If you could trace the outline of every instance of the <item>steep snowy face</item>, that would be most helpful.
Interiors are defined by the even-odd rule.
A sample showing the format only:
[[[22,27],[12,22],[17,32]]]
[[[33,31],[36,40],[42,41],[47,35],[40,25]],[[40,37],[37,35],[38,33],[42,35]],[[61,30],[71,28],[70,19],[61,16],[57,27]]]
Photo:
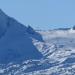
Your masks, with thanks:
[[[2,10],[0,8],[0,38],[2,34],[6,31],[7,23],[7,18],[8,18]]]
[[[9,17],[6,15],[0,10],[0,63],[3,63],[16,62],[18,63],[24,61],[24,60],[35,59],[41,59],[42,55],[33,44],[32,42],[32,38],[35,38],[34,35],[35,37],[35,34],[31,34],[27,32],[28,28],[23,25],[22,24],[18,22],[14,19],[10,17]],[[41,37],[42,36],[38,37],[41,38]]]
[[[75,26],[73,26],[73,30],[75,30]]]

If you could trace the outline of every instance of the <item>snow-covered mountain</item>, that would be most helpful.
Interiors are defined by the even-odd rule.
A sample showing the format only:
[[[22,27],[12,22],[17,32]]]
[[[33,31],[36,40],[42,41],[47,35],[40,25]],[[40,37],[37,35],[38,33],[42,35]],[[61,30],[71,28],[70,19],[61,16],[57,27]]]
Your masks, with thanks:
[[[42,55],[36,48],[33,44],[32,42],[32,38],[35,38],[42,41],[41,35],[37,33],[30,27],[26,27],[23,25],[19,23],[19,22],[12,18],[8,16],[1,10],[0,11],[0,63],[5,63],[3,64],[11,62],[17,62],[17,63],[21,62],[25,60],[32,59],[39,59],[43,56]],[[29,31],[34,33],[34,37],[32,34],[32,33],[27,32]],[[37,34],[37,38],[36,36]]]
[[[61,28],[52,30],[44,31],[36,31],[31,27],[29,26],[27,27],[23,25],[14,19],[8,16],[1,10],[0,11],[0,75],[75,75],[75,26],[72,28]]]

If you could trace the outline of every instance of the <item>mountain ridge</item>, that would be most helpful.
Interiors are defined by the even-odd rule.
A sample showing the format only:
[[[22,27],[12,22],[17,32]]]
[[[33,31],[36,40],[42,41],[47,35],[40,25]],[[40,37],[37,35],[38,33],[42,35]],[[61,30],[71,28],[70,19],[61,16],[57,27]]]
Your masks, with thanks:
[[[29,37],[36,38],[32,35],[30,35],[27,31],[28,28],[25,26],[21,24],[14,19],[5,15],[3,11],[2,13],[2,10],[0,10],[0,29],[1,27],[0,34],[1,38],[0,39],[0,63],[16,62],[17,62],[30,59],[37,59],[42,57],[42,54],[38,51],[34,45],[33,46],[32,39]],[[40,37],[41,38],[40,34],[37,33],[37,36],[38,36],[37,39]],[[35,30],[34,33],[36,33]],[[5,60],[6,59],[8,60]]]

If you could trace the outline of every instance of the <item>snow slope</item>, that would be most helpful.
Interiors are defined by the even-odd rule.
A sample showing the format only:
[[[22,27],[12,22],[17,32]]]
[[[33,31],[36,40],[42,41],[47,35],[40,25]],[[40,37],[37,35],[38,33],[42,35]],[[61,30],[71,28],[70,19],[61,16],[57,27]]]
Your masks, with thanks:
[[[46,62],[50,64],[50,66],[48,65],[50,67],[45,67],[47,68],[37,71],[36,70],[33,74],[32,72],[29,74],[40,75],[75,75],[75,70],[74,72],[75,68],[74,65],[75,67],[75,30],[73,30],[72,28],[68,30],[58,30],[44,31],[39,31],[39,33],[43,36],[44,42],[39,42],[41,41],[37,42],[39,41],[34,41],[34,44],[43,55],[47,60],[46,61],[44,60]],[[47,64],[45,65],[47,66]]]

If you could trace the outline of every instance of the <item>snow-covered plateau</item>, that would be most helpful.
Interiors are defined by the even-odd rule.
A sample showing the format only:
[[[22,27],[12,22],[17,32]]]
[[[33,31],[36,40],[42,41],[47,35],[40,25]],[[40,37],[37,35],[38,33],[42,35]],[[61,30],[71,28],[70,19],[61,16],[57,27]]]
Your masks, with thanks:
[[[14,19],[8,16],[1,10],[0,11],[0,75],[75,75],[75,29],[74,29],[75,27],[71,28],[64,28],[51,30],[45,31],[40,30],[40,31],[35,30],[30,26],[27,27],[23,25]]]

